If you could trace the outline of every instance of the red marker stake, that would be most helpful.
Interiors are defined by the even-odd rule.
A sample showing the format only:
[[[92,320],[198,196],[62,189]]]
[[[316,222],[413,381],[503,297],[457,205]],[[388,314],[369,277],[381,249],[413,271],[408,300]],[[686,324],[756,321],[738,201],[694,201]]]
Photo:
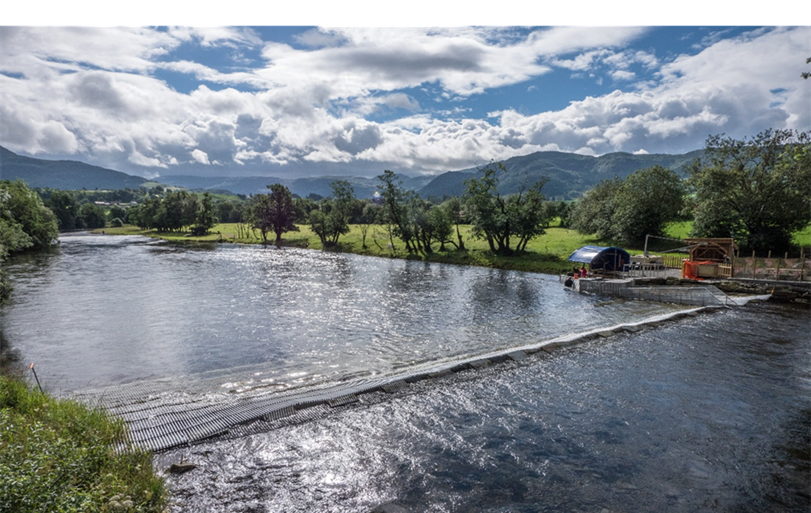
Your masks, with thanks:
[[[29,367],[32,372],[33,373],[39,389],[41,393],[44,393],[41,387],[41,385],[38,379],[36,372],[34,368],[34,363],[32,362]]]

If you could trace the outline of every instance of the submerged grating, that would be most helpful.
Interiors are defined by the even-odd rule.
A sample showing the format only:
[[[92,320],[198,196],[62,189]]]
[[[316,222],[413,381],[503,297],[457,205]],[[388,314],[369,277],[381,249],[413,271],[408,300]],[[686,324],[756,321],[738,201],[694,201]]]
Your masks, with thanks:
[[[646,325],[656,325],[667,319],[675,319],[703,309],[698,308],[690,311],[670,314],[639,323],[598,329],[475,356],[467,359],[427,365],[409,372],[371,379],[362,379],[323,387],[281,392],[271,388],[257,388],[236,393],[232,390],[224,390],[220,380],[192,380],[181,382],[166,380],[121,385],[75,393],[73,398],[104,409],[128,423],[130,443],[155,452],[219,437],[230,437],[266,431],[281,422],[298,422],[323,416],[331,409],[360,401],[358,395],[374,392],[396,393],[412,383],[426,379],[440,379],[468,369],[480,369],[496,363],[526,360],[529,354],[554,351],[554,348],[568,346],[621,330],[635,331]]]

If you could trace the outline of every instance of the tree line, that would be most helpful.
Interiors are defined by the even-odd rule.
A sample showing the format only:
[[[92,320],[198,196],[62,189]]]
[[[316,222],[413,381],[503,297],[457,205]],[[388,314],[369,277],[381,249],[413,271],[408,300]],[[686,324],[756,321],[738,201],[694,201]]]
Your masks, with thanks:
[[[42,250],[51,246],[58,236],[58,226],[56,217],[50,209],[46,207],[37,193],[21,181],[12,182],[5,180],[0,182],[0,264],[10,255],[29,250]],[[10,297],[12,288],[4,270],[0,267],[0,305]]]
[[[542,234],[553,218],[568,219],[569,206],[565,203],[546,202],[541,190],[545,182],[524,185],[519,193],[505,196],[498,192],[499,177],[507,172],[502,163],[493,163],[481,170],[483,177],[467,180],[464,195],[435,203],[423,199],[413,191],[405,189],[401,179],[389,169],[379,176],[380,184],[375,199],[358,200],[348,180],[336,180],[331,185],[333,194],[323,199],[296,198],[281,184],[268,185],[269,194],[254,196],[246,208],[246,220],[252,228],[260,230],[265,241],[268,233],[274,232],[278,244],[283,233],[297,230],[296,223],[309,225],[325,247],[338,245],[340,236],[349,232],[350,224],[358,225],[361,232],[362,247],[366,250],[368,230],[372,225],[381,227],[390,247],[395,250],[400,243],[410,253],[432,254],[436,245],[441,252],[450,247],[465,250],[464,240],[459,227],[462,223],[472,225],[472,236],[486,240],[493,253],[508,255],[524,251],[529,241]]]
[[[811,133],[788,130],[767,130],[750,139],[738,140],[720,135],[708,137],[703,155],[690,165],[684,178],[673,170],[658,166],[638,170],[623,179],[616,177],[602,181],[573,203],[545,201],[542,191],[545,181],[523,185],[517,194],[501,195],[498,182],[508,172],[502,163],[493,163],[480,170],[480,177],[467,180],[463,194],[436,204],[420,198],[415,192],[405,189],[396,174],[388,170],[379,176],[379,196],[373,200],[356,200],[351,185],[342,179],[332,183],[333,195],[319,200],[296,198],[281,184],[270,185],[270,194],[254,196],[245,208],[245,220],[267,240],[267,233],[274,232],[278,244],[284,232],[297,230],[296,223],[309,225],[325,247],[335,246],[353,223],[361,228],[362,248],[366,249],[369,226],[381,227],[391,249],[400,244],[410,253],[428,254],[450,248],[465,249],[459,225],[470,224],[472,237],[487,241],[490,252],[506,256],[524,252],[531,240],[542,235],[556,217],[562,225],[607,242],[640,246],[648,235],[663,236],[669,222],[693,220],[692,237],[733,237],[743,250],[789,250],[793,233],[808,226],[811,221]]]
[[[571,212],[571,227],[584,234],[596,234],[600,239],[635,244],[643,242],[646,235],[663,235],[667,224],[674,221],[693,220],[692,237],[733,237],[741,249],[759,251],[788,251],[793,233],[811,224],[811,132],[784,130],[766,130],[749,139],[739,140],[721,135],[709,136],[703,155],[689,166],[686,179],[682,179],[673,170],[657,167],[635,171],[624,180],[615,178],[602,181],[577,201]]]

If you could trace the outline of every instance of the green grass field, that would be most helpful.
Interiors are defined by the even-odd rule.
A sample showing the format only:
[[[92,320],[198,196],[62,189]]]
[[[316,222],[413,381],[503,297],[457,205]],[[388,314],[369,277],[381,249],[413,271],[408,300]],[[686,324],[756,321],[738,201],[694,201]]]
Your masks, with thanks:
[[[399,258],[467,265],[550,273],[556,274],[561,271],[570,269],[571,265],[566,259],[576,249],[586,244],[607,245],[603,242],[569,229],[553,227],[547,229],[547,233],[531,241],[527,247],[527,252],[518,256],[505,257],[491,254],[486,241],[470,238],[470,226],[461,226],[466,251],[458,251],[453,245],[446,245],[446,251],[440,252],[437,244],[432,254],[408,254],[402,242],[396,239],[392,248],[382,226],[370,226],[367,233],[365,249],[363,245],[361,230],[358,225],[353,225],[349,233],[341,237],[337,246],[327,250],[381,257]],[[156,231],[144,231],[132,226],[105,229],[106,234],[134,234],[160,238],[171,241],[240,243],[249,244],[261,243],[261,238],[253,235],[240,234],[236,224],[217,224],[207,236],[193,237],[186,233],[160,233]],[[320,239],[306,225],[302,225],[299,232],[289,232],[283,235],[282,245],[302,248],[323,249]],[[272,243],[275,238],[271,233],[268,238]],[[641,252],[641,248],[634,248]]]
[[[471,238],[469,226],[460,226],[466,250],[458,251],[453,245],[446,245],[446,251],[438,252],[438,245],[434,245],[432,254],[409,254],[400,240],[396,239],[392,248],[383,227],[374,225],[369,227],[364,248],[360,226],[352,225],[349,233],[341,237],[337,246],[327,249],[334,251],[381,257],[408,259],[556,274],[572,267],[567,259],[574,250],[585,245],[610,246],[614,244],[564,228],[556,227],[547,228],[545,234],[534,239],[528,244],[526,253],[509,257],[494,255],[490,252],[486,241]],[[262,242],[257,232],[247,235],[241,234],[236,224],[217,224],[207,236],[193,237],[186,233],[160,233],[156,231],[144,231],[132,226],[105,229],[106,234],[138,234],[173,241],[216,242],[254,244]],[[318,237],[305,225],[300,225],[300,232],[289,232],[283,235],[282,246],[317,249],[324,249]],[[667,238],[682,239],[688,235],[693,222],[682,222],[669,225],[666,231]],[[682,246],[680,242],[651,238],[647,249],[651,252],[661,252]],[[795,235],[795,242],[805,241],[806,247],[811,241],[811,227]],[[637,246],[622,246],[632,254],[641,254],[645,246],[641,244]],[[275,235],[269,233],[268,237],[271,244],[275,239]]]

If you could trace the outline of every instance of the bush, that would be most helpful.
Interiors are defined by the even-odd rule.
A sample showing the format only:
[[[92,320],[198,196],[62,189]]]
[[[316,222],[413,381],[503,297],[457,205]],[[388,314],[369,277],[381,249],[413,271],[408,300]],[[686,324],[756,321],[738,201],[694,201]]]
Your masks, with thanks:
[[[28,387],[24,382],[0,375],[0,512],[32,512],[126,511],[161,512],[167,504],[163,480],[154,474],[150,453],[125,446],[125,426],[122,421],[110,418],[102,409],[91,409],[75,401],[57,400]]]

